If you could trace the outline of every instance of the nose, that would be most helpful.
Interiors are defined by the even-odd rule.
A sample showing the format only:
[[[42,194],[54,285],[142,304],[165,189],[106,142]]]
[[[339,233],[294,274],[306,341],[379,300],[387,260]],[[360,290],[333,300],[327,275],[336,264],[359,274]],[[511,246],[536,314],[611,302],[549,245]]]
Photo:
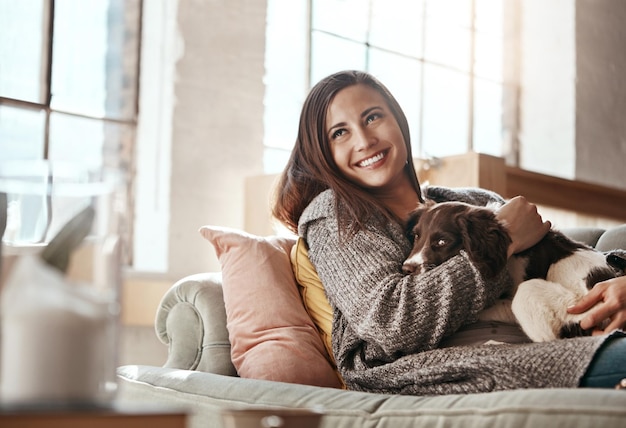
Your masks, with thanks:
[[[355,140],[356,140],[355,145],[355,149],[359,151],[367,149],[372,146],[376,144],[378,140],[377,140],[376,136],[372,135],[367,129],[360,128],[356,131]]]
[[[402,272],[407,275],[410,275],[415,273],[417,269],[417,265],[413,263],[407,262],[405,262],[402,266]]]

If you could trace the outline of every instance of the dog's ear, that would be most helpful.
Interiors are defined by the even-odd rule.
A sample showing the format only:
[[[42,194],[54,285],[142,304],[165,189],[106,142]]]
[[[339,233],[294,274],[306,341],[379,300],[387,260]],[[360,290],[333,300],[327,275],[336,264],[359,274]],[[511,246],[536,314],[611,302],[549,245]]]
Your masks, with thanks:
[[[430,200],[426,200],[425,203],[421,204],[410,213],[407,221],[405,227],[405,234],[412,242],[414,238],[414,229],[424,212],[425,212],[436,203]]]
[[[482,274],[487,278],[493,278],[506,266],[507,260],[507,251],[511,241],[506,229],[501,225],[491,210],[479,207],[473,207],[466,214],[463,220],[464,226],[462,231],[464,246],[470,258]]]
[[[410,240],[414,240],[414,229],[418,222],[424,210],[421,206],[411,212],[405,226],[405,234]]]

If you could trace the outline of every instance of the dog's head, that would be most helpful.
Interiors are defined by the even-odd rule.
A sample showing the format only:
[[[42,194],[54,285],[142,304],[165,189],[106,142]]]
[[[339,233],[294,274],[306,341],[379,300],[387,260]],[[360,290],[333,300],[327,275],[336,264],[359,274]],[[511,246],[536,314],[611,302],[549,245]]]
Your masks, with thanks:
[[[403,265],[402,271],[407,274],[419,274],[438,266],[464,250],[483,275],[487,277],[494,277],[506,264],[507,258],[506,254],[511,241],[507,231],[496,218],[493,209],[484,207],[479,207],[460,202],[445,202],[436,204],[428,201],[413,211],[407,224],[407,235],[413,239],[413,249]]]
[[[626,276],[626,250],[613,250],[607,254],[606,260],[608,264],[615,272],[616,276]]]

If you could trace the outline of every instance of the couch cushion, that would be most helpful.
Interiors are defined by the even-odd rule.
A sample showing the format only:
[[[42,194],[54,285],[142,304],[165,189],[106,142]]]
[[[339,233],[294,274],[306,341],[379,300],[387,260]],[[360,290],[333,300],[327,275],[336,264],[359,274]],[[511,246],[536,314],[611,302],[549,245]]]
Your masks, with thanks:
[[[213,244],[222,268],[223,294],[233,363],[240,377],[323,386],[341,387],[323,343],[314,324],[304,308],[291,267],[289,255],[296,238],[275,236],[259,237],[239,230],[215,226],[205,226],[200,229],[201,234]]]
[[[551,427],[581,428],[585,427],[621,428],[626,426],[626,391],[584,388],[574,389],[537,389],[501,391],[487,393],[437,396],[425,396],[387,395],[229,377],[207,373],[166,369],[146,366],[127,366],[119,368],[120,390],[118,396],[120,400],[150,405],[180,405],[193,410],[190,415],[190,426],[221,426],[220,410],[224,408],[278,407],[284,409],[311,407],[321,409],[325,415],[319,428],[356,427],[395,428],[434,427],[460,428],[469,427],[518,427],[522,428]]]

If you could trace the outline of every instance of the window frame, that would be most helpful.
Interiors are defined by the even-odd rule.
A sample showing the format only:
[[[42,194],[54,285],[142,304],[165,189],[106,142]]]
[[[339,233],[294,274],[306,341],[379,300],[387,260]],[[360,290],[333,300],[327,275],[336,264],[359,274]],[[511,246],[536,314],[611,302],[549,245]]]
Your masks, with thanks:
[[[134,181],[135,171],[134,148],[137,143],[137,135],[139,111],[140,84],[143,14],[143,0],[137,0],[136,27],[136,61],[132,67],[124,66],[124,73],[131,71],[134,76],[133,97],[128,101],[132,103],[132,111],[128,118],[107,117],[106,111],[103,115],[90,114],[53,107],[52,80],[53,76],[55,20],[56,0],[41,0],[43,17],[41,29],[42,41],[42,56],[40,65],[41,77],[39,95],[39,102],[4,96],[0,95],[0,106],[43,113],[43,148],[40,159],[46,160],[50,159],[50,144],[51,116],[55,114],[99,122],[105,126],[110,124],[125,126],[132,132],[132,137],[128,139],[120,139],[113,165],[107,164],[107,156],[103,153],[102,167],[112,167],[120,169],[126,181],[125,187],[127,200],[126,219],[122,233],[124,242],[123,259],[126,264],[132,266],[133,252],[134,194]],[[129,23],[129,8],[123,9],[125,23]],[[120,55],[124,55],[126,50],[122,50]],[[127,145],[123,142],[128,140]]]

